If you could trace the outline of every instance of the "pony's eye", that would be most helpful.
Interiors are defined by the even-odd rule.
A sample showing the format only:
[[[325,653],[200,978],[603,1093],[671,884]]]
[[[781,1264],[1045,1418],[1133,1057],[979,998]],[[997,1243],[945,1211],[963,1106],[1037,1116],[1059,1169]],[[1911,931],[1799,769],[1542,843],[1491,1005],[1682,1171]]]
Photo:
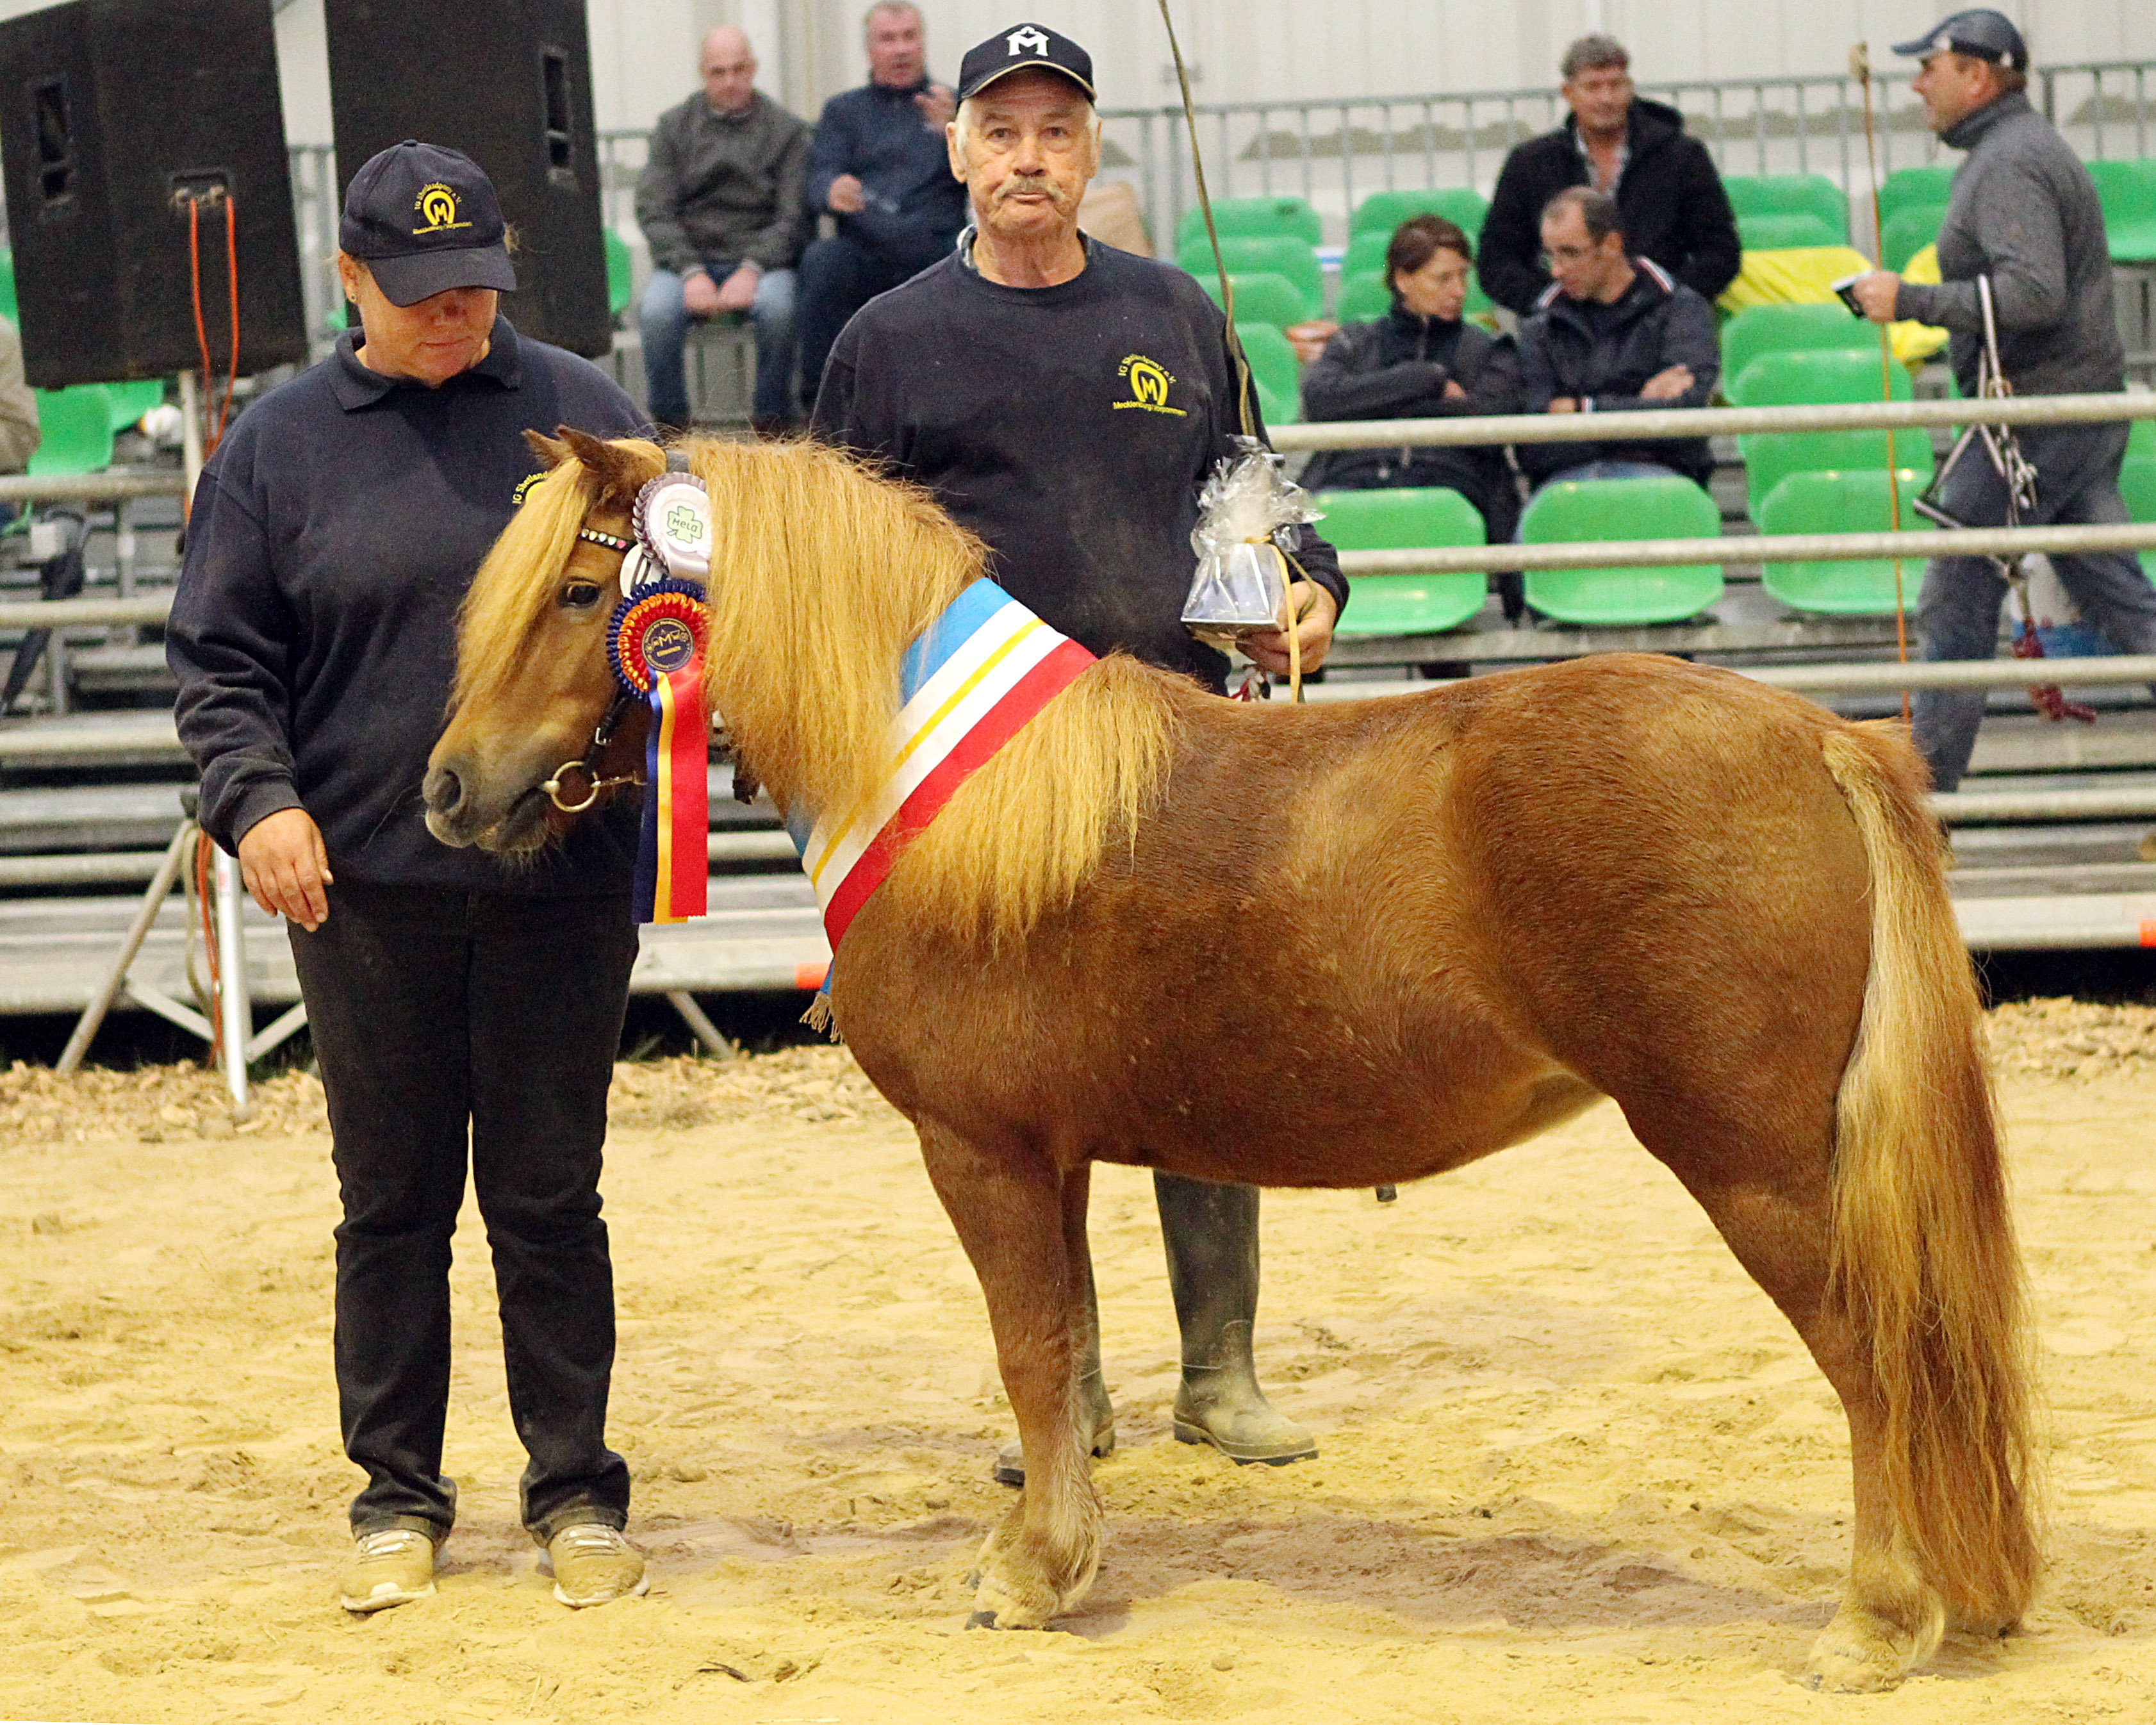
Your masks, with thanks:
[[[597,584],[584,581],[572,581],[565,586],[561,595],[562,605],[571,608],[588,609],[598,602],[602,589]]]

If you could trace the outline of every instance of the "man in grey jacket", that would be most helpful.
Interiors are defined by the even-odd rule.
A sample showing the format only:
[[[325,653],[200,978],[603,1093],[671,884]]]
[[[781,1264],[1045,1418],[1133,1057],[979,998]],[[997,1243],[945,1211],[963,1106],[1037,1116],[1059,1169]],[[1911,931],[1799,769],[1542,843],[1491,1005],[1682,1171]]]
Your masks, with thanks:
[[[2116,392],[2123,388],[2123,356],[2114,315],[2110,262],[2098,198],[2087,170],[2025,95],[2029,51],[2015,25],[1999,12],[1983,9],[1961,12],[1895,52],[1922,60],[1914,87],[1925,103],[1928,123],[1948,146],[1969,152],[1957,171],[1937,248],[1943,281],[1922,285],[1881,270],[1858,278],[1853,292],[1874,322],[1912,319],[1950,331],[1950,360],[1963,393],[1974,395],[1984,329],[1977,278],[1989,278],[2002,372],[2018,395]],[[2036,474],[2035,506],[2021,513],[2023,525],[2124,523],[2128,518],[2118,487],[2128,426],[2114,422],[2021,428],[2017,441]],[[1930,560],[1919,601],[1918,627],[1927,660],[1984,660],[1995,654],[2005,586],[1990,559],[1961,556]],[[2156,592],[2131,552],[2104,552],[2052,557],[2053,567],[2077,608],[2123,652],[2156,653]],[[1953,791],[1966,770],[1985,706],[1982,691],[1920,692],[1914,706],[1914,737],[1939,791]],[[2007,501],[2004,483],[1979,445],[1972,443],[1943,482],[1938,501],[1948,514],[1970,527],[2004,525]]]
[[[758,430],[783,431],[793,418],[791,379],[794,352],[794,267],[809,233],[803,188],[811,133],[805,122],[754,90],[757,63],[746,35],[732,26],[720,26],[706,36],[701,54],[703,90],[660,116],[637,192],[636,213],[649,246],[654,270],[639,309],[649,413],[662,425],[686,428],[690,416],[683,367],[688,325],[720,314],[747,312],[757,330],[757,378],[752,413]]]

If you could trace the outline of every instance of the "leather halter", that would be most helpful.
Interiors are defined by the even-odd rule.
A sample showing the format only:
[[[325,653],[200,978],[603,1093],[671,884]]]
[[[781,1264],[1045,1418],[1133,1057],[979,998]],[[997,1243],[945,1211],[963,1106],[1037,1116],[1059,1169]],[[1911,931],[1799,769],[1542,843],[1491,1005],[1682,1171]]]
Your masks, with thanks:
[[[642,786],[646,783],[641,773],[603,778],[595,772],[594,763],[612,741],[622,716],[634,699],[626,690],[619,691],[596,726],[582,757],[559,765],[553,774],[538,787],[560,812],[576,814],[591,808],[603,791],[625,785]],[[580,525],[576,538],[624,557],[635,547],[635,541]],[[668,449],[666,465],[669,471],[688,471],[686,459],[679,449]],[[582,795],[576,794],[581,779]]]

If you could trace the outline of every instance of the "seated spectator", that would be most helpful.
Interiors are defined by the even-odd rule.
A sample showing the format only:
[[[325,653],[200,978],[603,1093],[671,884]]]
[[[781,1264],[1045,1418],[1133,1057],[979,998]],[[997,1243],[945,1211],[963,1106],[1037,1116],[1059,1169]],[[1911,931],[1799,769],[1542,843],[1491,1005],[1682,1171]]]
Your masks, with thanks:
[[[756,330],[757,368],[752,418],[757,430],[782,431],[793,418],[794,268],[810,228],[804,193],[810,128],[753,89],[757,62],[744,33],[722,25],[706,36],[701,54],[703,90],[660,116],[636,193],[637,215],[650,249],[654,270],[639,311],[650,415],[660,425],[685,429],[691,420],[683,364],[688,324],[725,313],[747,313]]]
[[[15,324],[0,316],[0,473],[21,474],[40,444],[41,434],[36,397],[26,381],[21,340]],[[0,523],[13,519],[14,512],[11,506],[0,506]]]
[[[1458,225],[1438,215],[1424,213],[1400,224],[1386,254],[1385,280],[1394,303],[1386,317],[1340,329],[1310,370],[1301,386],[1306,418],[1313,420],[1359,420],[1502,414],[1519,411],[1518,367],[1512,341],[1461,321],[1473,259],[1471,244]],[[1510,537],[1517,512],[1517,495],[1500,448],[1449,446],[1363,449],[1320,453],[1301,480],[1306,488],[1447,487],[1463,494],[1483,517],[1492,541]]]
[[[1735,278],[1741,264],[1741,248],[1732,208],[1713,162],[1703,145],[1684,132],[1682,115],[1673,106],[1635,96],[1626,50],[1612,38],[1597,33],[1575,40],[1563,57],[1562,90],[1572,113],[1558,130],[1515,146],[1503,164],[1481,236],[1480,281],[1491,300],[1523,317],[1531,313],[1551,280],[1539,257],[1538,221],[1552,195],[1566,187],[1584,186],[1615,198],[1631,248],[1711,303]]]
[[[852,314],[875,295],[896,286],[952,250],[967,213],[967,193],[951,167],[945,129],[957,112],[952,91],[926,76],[925,29],[919,9],[906,0],[881,0],[868,12],[865,28],[871,82],[834,97],[824,106],[815,132],[807,183],[809,208],[836,217],[836,235],[809,244],[801,262],[799,331],[803,400],[814,405],[829,349]]]
[[[1711,397],[1721,368],[1714,313],[1704,299],[1648,259],[1628,255],[1616,201],[1605,193],[1572,187],[1553,196],[1542,215],[1540,242],[1555,276],[1517,333],[1524,409],[1528,413],[1614,414],[1630,410],[1704,407]],[[1521,467],[1538,486],[1555,480],[1630,477],[1673,471],[1705,485],[1713,464],[1707,439],[1625,440],[1618,420],[1606,439],[1591,442],[1521,444],[1517,451]]]

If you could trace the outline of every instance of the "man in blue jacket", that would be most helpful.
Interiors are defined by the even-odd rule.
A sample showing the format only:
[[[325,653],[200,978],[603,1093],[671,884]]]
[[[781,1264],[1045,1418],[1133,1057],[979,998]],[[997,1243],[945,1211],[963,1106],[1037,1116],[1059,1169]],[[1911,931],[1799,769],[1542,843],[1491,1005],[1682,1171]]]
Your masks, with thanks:
[[[807,193],[810,209],[835,217],[837,234],[808,245],[798,269],[798,335],[803,402],[814,404],[829,348],[852,314],[871,298],[903,282],[950,251],[966,218],[966,188],[952,177],[947,160],[944,129],[957,110],[952,92],[926,75],[925,28],[918,8],[903,0],[872,6],[865,22],[870,83],[830,99],[821,113],[809,159]]]
[[[1616,200],[1608,194],[1575,186],[1557,193],[1543,212],[1540,239],[1554,278],[1517,331],[1522,406],[1529,413],[1614,414],[1629,409],[1701,408],[1711,398],[1720,370],[1718,341],[1712,310],[1702,297],[1646,257],[1629,255]],[[1706,439],[1625,439],[1621,419],[1612,419],[1609,437],[1597,441],[1520,444],[1517,452],[1522,468],[1538,487],[1553,480],[1628,477],[1673,471],[1704,485],[1713,464]]]

